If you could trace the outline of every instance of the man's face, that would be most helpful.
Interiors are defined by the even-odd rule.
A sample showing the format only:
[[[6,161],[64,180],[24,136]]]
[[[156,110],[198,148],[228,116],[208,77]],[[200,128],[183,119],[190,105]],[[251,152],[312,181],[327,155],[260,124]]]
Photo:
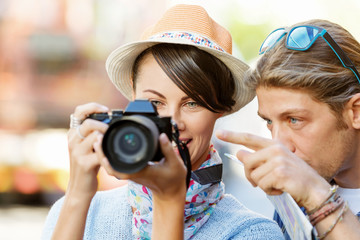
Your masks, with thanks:
[[[267,121],[267,127],[271,131],[272,137],[282,143],[299,157],[306,161],[310,165],[322,176],[326,179],[330,180],[337,175],[341,175],[351,167],[351,162],[355,157],[356,144],[355,139],[355,131],[350,127],[346,129],[340,129],[338,120],[330,109],[327,104],[316,101],[311,98],[309,94],[299,90],[292,90],[281,88],[268,88],[260,87],[256,90],[259,104],[258,112],[260,117]]]

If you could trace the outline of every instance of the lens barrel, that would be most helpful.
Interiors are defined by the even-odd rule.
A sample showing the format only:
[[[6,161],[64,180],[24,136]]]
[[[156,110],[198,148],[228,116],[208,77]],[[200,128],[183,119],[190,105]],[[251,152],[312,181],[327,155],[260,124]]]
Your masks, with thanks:
[[[152,161],[159,148],[158,144],[159,130],[155,123],[149,118],[142,115],[132,115],[130,116],[124,116],[110,125],[103,138],[102,147],[105,154],[114,170],[125,173],[134,173],[139,171],[146,166],[149,161]]]

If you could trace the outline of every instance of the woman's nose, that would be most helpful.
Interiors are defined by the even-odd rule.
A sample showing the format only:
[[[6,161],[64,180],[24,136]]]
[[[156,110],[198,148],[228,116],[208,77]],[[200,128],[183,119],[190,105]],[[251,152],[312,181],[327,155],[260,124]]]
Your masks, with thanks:
[[[183,118],[183,117],[180,110],[174,109],[169,109],[168,115],[172,118],[172,122],[173,120],[177,125],[179,131],[181,131],[185,129],[185,124]]]

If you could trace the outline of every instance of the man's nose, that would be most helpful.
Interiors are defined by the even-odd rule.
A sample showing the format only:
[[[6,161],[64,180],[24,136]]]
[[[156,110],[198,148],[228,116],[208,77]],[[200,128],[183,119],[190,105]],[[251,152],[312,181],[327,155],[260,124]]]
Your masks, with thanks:
[[[290,132],[288,131],[291,131],[280,126],[274,125],[271,132],[272,136],[273,139],[278,141],[280,142],[292,152],[295,152],[296,149],[293,143]]]

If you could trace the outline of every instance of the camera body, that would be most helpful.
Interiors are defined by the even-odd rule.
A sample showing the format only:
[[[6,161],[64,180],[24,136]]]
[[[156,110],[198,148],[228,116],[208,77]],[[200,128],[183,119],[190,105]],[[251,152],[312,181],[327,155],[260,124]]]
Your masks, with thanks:
[[[129,103],[124,111],[120,110],[113,110],[108,113],[95,113],[88,116],[88,118],[100,121],[109,124],[109,129],[105,132],[102,143],[102,148],[104,153],[114,170],[124,173],[134,173],[139,171],[145,167],[149,161],[160,161],[163,157],[158,140],[161,133],[165,133],[171,141],[173,135],[172,132],[173,128],[170,117],[159,117],[157,111],[153,104],[147,100],[136,100]]]

